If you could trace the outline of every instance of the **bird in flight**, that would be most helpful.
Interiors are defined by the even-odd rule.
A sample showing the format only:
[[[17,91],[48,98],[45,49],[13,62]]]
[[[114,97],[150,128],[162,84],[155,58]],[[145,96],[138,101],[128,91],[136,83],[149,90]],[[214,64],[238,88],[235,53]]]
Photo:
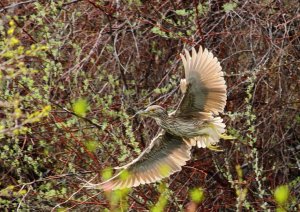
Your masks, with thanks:
[[[210,52],[200,46],[198,52],[192,47],[192,55],[185,49],[185,55],[180,55],[182,60],[185,72],[185,78],[180,81],[180,89],[184,95],[176,111],[172,113],[168,114],[167,110],[158,105],[153,105],[144,110],[138,112],[137,114],[144,116],[153,118],[162,129],[146,149],[134,160],[126,165],[116,168],[121,170],[118,174],[104,182],[97,184],[90,183],[84,187],[95,189],[112,190],[134,187],[144,184],[153,183],[171,175],[176,172],[180,171],[187,161],[191,159],[191,155],[190,151],[193,146],[200,148],[211,147],[217,144],[225,131],[225,125],[222,119],[219,115],[223,111],[226,104],[226,86],[221,66],[216,57]]]

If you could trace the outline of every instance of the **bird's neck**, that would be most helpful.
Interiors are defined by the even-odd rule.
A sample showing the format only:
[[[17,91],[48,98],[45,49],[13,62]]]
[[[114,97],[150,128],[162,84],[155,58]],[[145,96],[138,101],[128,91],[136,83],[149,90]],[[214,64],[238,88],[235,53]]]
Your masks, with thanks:
[[[154,117],[155,120],[160,127],[165,128],[167,124],[168,123],[170,118],[168,114],[167,113],[163,114],[162,116],[162,113],[160,117]]]

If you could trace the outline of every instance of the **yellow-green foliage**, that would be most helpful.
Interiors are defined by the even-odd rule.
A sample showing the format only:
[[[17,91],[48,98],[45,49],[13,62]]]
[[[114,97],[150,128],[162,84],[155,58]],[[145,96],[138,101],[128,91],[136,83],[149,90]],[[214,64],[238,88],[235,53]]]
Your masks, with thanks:
[[[111,167],[107,167],[103,169],[102,173],[102,177],[104,181],[107,180],[112,177],[113,171]]]
[[[5,33],[5,30],[1,31],[2,37],[0,41],[0,59],[1,63],[0,68],[1,69],[0,73],[1,99],[0,104],[4,109],[7,118],[1,121],[0,130],[0,137],[7,135],[13,136],[14,135],[23,134],[30,130],[27,125],[33,123],[38,122],[43,118],[48,116],[51,110],[51,106],[42,99],[42,94],[39,89],[34,86],[36,86],[33,78],[37,73],[41,73],[34,65],[26,66],[25,61],[25,57],[41,57],[45,56],[45,51],[49,48],[45,45],[39,44],[34,44],[29,47],[24,47],[15,36],[17,32],[15,22],[11,19],[9,22],[9,27]],[[36,107],[32,106],[33,101],[39,101],[42,103]],[[22,89],[26,89],[27,94],[23,95],[20,93]],[[34,110],[23,110],[27,107],[34,107]],[[12,89],[4,89],[9,86],[14,88]]]
[[[166,185],[167,184],[161,183],[158,187],[158,189],[160,193],[160,195],[158,200],[156,204],[151,208],[151,212],[163,212],[165,207],[166,207],[167,204],[170,197],[170,193],[168,192],[170,192]]]
[[[36,141],[27,142],[19,138],[31,134],[35,125],[45,121],[50,114],[51,110],[51,106],[48,101],[48,91],[38,85],[34,78],[41,77],[49,75],[43,69],[38,62],[34,62],[28,63],[28,60],[37,61],[47,61],[47,54],[48,46],[41,43],[37,43],[30,45],[25,45],[17,38],[20,31],[15,22],[19,18],[6,16],[4,20],[6,20],[8,24],[0,27],[0,102],[1,112],[5,117],[0,120],[0,156],[1,168],[9,168],[10,172],[18,176],[15,183],[23,184],[23,176],[32,173],[41,177],[43,165],[47,160],[38,156],[34,156],[32,153]],[[8,186],[0,191],[0,205],[11,207],[16,204],[1,198],[8,195],[17,199],[22,199],[30,188],[26,186],[18,187]]]
[[[204,199],[204,192],[202,188],[192,188],[194,189],[190,190],[190,199],[194,202],[198,204],[201,203]]]
[[[288,185],[281,185],[277,187],[276,188],[274,192],[274,198],[276,202],[277,206],[277,207],[276,211],[281,212],[287,211],[286,208],[290,194],[289,188]]]
[[[72,106],[73,107],[73,111],[76,112],[74,113],[80,116],[85,117],[88,109],[88,102],[84,99],[79,99],[75,101]]]

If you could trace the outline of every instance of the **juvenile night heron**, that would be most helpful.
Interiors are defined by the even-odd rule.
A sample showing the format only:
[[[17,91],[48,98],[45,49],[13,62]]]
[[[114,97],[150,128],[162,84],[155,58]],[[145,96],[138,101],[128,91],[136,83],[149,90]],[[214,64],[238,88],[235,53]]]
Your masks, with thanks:
[[[176,111],[170,114],[163,107],[156,105],[149,106],[146,110],[137,113],[155,119],[156,123],[162,128],[159,134],[153,139],[148,147],[134,160],[128,164],[117,168],[122,170],[119,173],[110,179],[100,184],[90,184],[85,187],[107,190],[112,190],[138,186],[138,185],[155,182],[167,177],[176,172],[180,171],[182,166],[191,158],[190,153],[190,149],[194,146],[201,148],[209,147],[218,143],[221,136],[225,131],[225,125],[222,118],[217,115],[223,111],[226,103],[226,87],[221,66],[216,57],[206,49],[200,48],[198,52],[193,48],[191,56],[186,49],[185,56],[181,55],[182,60],[184,67],[186,79],[182,79],[180,83],[181,90],[184,95]],[[125,177],[121,177],[123,173],[128,173]]]

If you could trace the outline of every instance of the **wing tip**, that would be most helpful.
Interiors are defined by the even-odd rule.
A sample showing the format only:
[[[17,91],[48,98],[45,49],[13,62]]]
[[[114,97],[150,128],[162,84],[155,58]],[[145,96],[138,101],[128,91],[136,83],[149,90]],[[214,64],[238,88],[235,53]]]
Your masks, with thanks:
[[[206,111],[211,112],[214,114],[218,114],[223,112],[226,104],[226,98],[222,97],[227,94],[227,89],[226,82],[224,78],[224,73],[220,64],[217,58],[218,57],[214,57],[213,53],[206,48],[203,48],[200,44],[198,51],[197,53],[194,47],[192,49],[192,57],[190,57],[190,54],[186,48],[184,51],[186,56],[183,61],[185,70],[186,85],[193,84],[199,84],[194,88],[193,92],[199,91],[200,93],[204,92],[208,93],[207,100],[201,105],[194,106],[200,111]],[[212,105],[217,101],[222,102],[222,107],[217,105]],[[182,93],[186,95],[189,92],[188,90]],[[188,112],[188,109],[183,109],[187,112]],[[180,85],[182,88],[182,83]]]

